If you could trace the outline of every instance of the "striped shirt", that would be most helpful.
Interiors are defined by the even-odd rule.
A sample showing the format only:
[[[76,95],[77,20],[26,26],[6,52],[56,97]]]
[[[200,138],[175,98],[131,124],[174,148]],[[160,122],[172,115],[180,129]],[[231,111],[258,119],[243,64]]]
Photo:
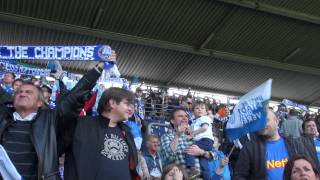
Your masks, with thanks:
[[[31,140],[31,135],[32,121],[16,121],[8,127],[7,131],[5,131],[2,140],[2,144],[6,151],[10,159],[17,170],[24,180],[33,180],[37,179],[37,155]]]
[[[164,160],[165,165],[167,165],[171,163],[175,163],[182,166],[182,167],[186,168],[185,157],[185,151],[187,148],[187,147],[191,146],[193,142],[186,139],[187,137],[187,135],[183,134],[179,137],[177,148],[175,151],[172,150],[170,145],[173,140],[175,136],[175,132],[170,131],[166,134],[164,134],[161,136],[160,143],[160,152],[163,162]],[[200,171],[200,167],[199,160],[198,158],[195,158],[195,166],[198,171]]]

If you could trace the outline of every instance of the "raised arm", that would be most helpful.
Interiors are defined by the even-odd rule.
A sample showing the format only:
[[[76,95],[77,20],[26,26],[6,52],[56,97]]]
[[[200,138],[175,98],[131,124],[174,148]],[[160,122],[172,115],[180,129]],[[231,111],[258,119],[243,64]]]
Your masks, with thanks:
[[[96,82],[100,76],[102,71],[103,64],[104,63],[100,62],[94,68],[89,71],[83,76],[72,90],[67,95],[62,98],[59,104],[57,104],[57,111],[59,111],[57,119],[58,118],[64,117],[71,118],[77,118],[80,112],[83,107],[87,97],[88,97],[91,91],[96,84]]]

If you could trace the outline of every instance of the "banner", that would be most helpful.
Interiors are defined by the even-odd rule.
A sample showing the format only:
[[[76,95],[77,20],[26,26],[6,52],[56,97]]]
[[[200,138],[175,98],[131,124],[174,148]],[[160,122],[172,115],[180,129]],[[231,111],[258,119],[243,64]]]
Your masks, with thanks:
[[[15,167],[9,157],[2,145],[0,145],[0,175],[1,173],[0,180],[2,175],[4,180],[22,180],[22,178],[20,174],[17,171]]]
[[[15,63],[9,62],[6,60],[0,60],[0,72],[12,72],[16,74],[23,74],[33,76],[37,76],[46,77],[50,75],[50,69],[33,68],[29,67],[22,66]],[[73,80],[78,81],[82,78],[72,73],[66,72],[63,74],[70,79]]]
[[[249,133],[257,131],[263,129],[266,125],[267,115],[267,111],[268,103],[271,97],[271,91],[272,79],[270,79],[265,82],[248,93],[240,98],[239,103],[235,107],[231,116],[227,123],[226,130],[227,135],[230,140],[234,140],[243,136]]]
[[[299,104],[287,99],[283,99],[282,102],[284,105],[289,106],[297,107],[298,108],[305,111],[308,111],[307,107],[304,105]]]
[[[17,64],[16,60],[10,60],[0,59],[1,62],[12,64]]]
[[[74,74],[69,72],[65,72],[64,75],[65,76],[71,80],[78,81],[82,78],[82,74],[81,76],[78,76]]]
[[[108,61],[112,53],[111,47],[106,45],[97,45],[95,46],[0,46],[0,59],[12,59],[35,60],[64,60],[85,61]]]
[[[12,64],[9,62],[4,61],[0,60],[0,70],[3,71],[12,72],[18,74],[24,74],[34,76],[38,75],[39,76],[49,76],[50,72],[50,70],[46,69],[34,68],[26,67],[15,64]]]

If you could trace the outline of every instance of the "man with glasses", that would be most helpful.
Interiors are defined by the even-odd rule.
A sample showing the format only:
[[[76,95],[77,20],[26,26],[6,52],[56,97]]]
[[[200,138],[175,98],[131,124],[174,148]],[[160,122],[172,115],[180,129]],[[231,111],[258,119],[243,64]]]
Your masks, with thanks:
[[[85,116],[77,120],[74,129],[70,129],[71,134],[68,138],[70,142],[65,141],[69,149],[66,153],[65,176],[65,180],[86,180],[115,179],[128,180],[139,179],[137,171],[138,158],[137,151],[134,140],[129,128],[123,121],[127,120],[132,113],[130,107],[134,102],[135,97],[133,93],[127,90],[119,88],[110,88],[103,92],[99,101],[97,110],[100,115],[95,117],[89,116]]]

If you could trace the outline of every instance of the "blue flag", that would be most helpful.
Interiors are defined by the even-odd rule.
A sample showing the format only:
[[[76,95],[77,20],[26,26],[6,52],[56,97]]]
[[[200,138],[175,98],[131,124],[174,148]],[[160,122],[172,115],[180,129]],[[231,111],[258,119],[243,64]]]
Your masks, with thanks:
[[[308,111],[307,107],[304,105],[299,104],[287,99],[283,99],[282,103],[286,105],[287,106],[291,106],[296,107],[302,110],[307,111]]]
[[[266,125],[267,115],[267,111],[268,103],[271,97],[271,91],[272,79],[270,79],[265,82],[248,93],[240,98],[239,103],[235,107],[231,116],[227,123],[226,130],[227,135],[230,140],[234,140],[241,137],[246,135],[248,133],[254,132],[263,129]]]

